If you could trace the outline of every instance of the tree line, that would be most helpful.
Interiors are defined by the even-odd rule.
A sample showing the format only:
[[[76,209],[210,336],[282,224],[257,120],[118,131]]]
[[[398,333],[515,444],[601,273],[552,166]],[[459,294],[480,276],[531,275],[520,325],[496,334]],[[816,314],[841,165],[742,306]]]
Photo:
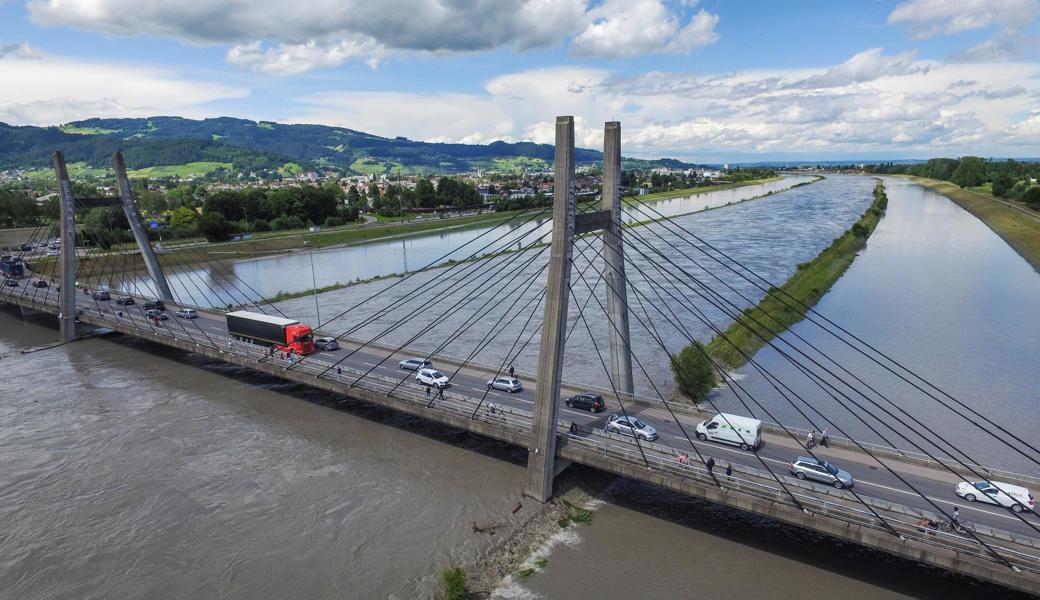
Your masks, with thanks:
[[[370,184],[367,192],[374,212],[386,217],[399,216],[404,212],[413,212],[419,209],[434,209],[443,207],[462,208],[476,206],[483,203],[482,197],[474,186],[458,178],[443,177],[436,184],[425,178],[419,178],[412,189],[396,184],[389,185],[382,195],[376,183]]]
[[[1040,163],[1019,162],[1012,159],[997,161],[971,156],[966,156],[958,159],[942,158],[933,158],[923,163],[913,164],[882,163],[868,166],[866,170],[873,173],[886,174],[904,174],[946,181],[953,183],[963,188],[981,187],[989,184],[993,195],[1002,198],[1022,201],[1034,209],[1040,210],[1040,188],[1033,184],[1040,176]]]

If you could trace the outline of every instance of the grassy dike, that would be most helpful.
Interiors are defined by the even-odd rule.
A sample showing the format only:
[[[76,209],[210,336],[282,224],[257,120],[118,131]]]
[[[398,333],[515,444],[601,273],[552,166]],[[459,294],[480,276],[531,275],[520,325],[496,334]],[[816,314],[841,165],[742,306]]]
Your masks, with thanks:
[[[741,320],[743,324],[735,322],[706,346],[708,353],[729,368],[737,368],[745,362],[741,351],[749,357],[775,337],[774,332],[781,332],[803,319],[808,307],[812,307],[844,273],[864,247],[887,208],[887,199],[883,183],[879,180],[875,189],[875,199],[871,206],[852,226],[812,260],[798,265],[798,269],[779,289],[798,301],[800,305],[782,294],[777,294],[786,301],[790,308],[769,294],[754,307],[744,311]]]
[[[1008,202],[999,200],[991,196],[962,188],[950,182],[918,177],[909,177],[910,180],[945,196],[978,218],[1006,242],[1040,273],[1040,213],[1032,212],[1027,208],[1014,206]]]

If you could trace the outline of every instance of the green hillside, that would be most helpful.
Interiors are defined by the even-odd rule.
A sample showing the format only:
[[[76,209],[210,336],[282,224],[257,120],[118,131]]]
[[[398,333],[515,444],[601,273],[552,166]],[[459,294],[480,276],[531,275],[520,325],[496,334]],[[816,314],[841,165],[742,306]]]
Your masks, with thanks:
[[[103,168],[110,166],[111,154],[117,150],[123,151],[130,169],[139,171],[154,167],[167,167],[156,172],[173,174],[184,171],[184,166],[205,163],[229,164],[228,172],[251,171],[276,171],[288,163],[297,163],[301,168],[332,167],[350,173],[387,173],[420,174],[461,172],[479,168],[501,170],[539,170],[547,168],[553,157],[553,147],[547,144],[496,142],[484,145],[429,143],[410,140],[402,137],[386,138],[346,128],[303,124],[292,125],[225,117],[199,120],[162,116],[127,119],[89,119],[51,127],[15,126],[0,123],[0,169],[39,169],[49,167],[53,150],[62,149],[68,162],[83,163],[85,167]],[[575,159],[581,164],[601,161],[601,152],[578,148]],[[679,161],[665,159],[660,161],[638,161],[649,166],[691,167]]]

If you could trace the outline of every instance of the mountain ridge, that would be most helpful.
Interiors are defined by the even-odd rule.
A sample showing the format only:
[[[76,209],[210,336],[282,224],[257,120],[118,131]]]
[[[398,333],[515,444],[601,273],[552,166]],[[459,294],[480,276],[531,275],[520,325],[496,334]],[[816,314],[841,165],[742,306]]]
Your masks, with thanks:
[[[228,117],[218,117],[199,120],[173,116],[157,116],[140,118],[94,118],[70,122],[59,126],[14,126],[0,122],[0,169],[42,167],[49,166],[53,150],[62,149],[68,162],[83,162],[90,166],[107,167],[113,151],[123,151],[130,169],[204,161],[231,162],[235,171],[256,171],[277,169],[288,163],[295,163],[304,168],[334,168],[349,173],[382,173],[421,174],[464,172],[478,168],[502,170],[545,167],[552,162],[554,147],[550,144],[496,141],[489,144],[463,144],[414,141],[404,137],[388,138],[347,128],[312,124],[285,124]],[[624,159],[631,164],[637,163],[646,167],[692,168],[697,165],[673,159]],[[602,159],[602,152],[578,147],[574,153],[578,164],[599,163]]]

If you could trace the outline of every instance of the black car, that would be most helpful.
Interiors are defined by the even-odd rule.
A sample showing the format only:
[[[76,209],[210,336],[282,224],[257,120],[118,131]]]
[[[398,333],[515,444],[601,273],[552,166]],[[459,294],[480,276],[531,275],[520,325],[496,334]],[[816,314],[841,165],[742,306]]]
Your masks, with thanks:
[[[588,392],[578,394],[567,399],[565,403],[567,407],[585,410],[592,412],[600,412],[605,410],[605,402],[601,395]]]
[[[13,279],[8,279],[4,281],[4,285],[11,287],[17,287],[19,284],[17,280]]]
[[[153,310],[162,311],[166,309],[165,305],[163,300],[146,301],[143,308],[146,310]]]
[[[133,298],[128,296],[124,296],[120,297],[115,301],[117,305],[127,306],[136,304]]]
[[[32,287],[37,288],[45,288],[49,287],[49,283],[45,280],[39,279],[40,280],[35,280],[31,283]]]

